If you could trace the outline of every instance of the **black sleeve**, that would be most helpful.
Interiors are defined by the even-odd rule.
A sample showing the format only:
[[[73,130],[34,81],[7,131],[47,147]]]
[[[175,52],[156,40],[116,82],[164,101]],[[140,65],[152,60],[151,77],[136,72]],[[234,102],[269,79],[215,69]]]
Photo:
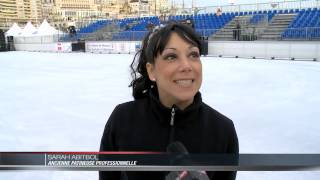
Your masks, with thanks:
[[[227,153],[238,154],[239,154],[239,146],[237,134],[233,123],[232,124],[228,140],[228,146]]]
[[[235,128],[232,122],[232,125],[229,136],[228,140],[228,144],[227,153],[230,154],[234,154],[237,158],[235,159],[236,163],[238,163],[239,147],[238,139]],[[215,172],[215,174],[213,178],[210,180],[234,180],[236,179],[237,171],[222,171],[218,172]]]
[[[100,151],[116,151],[118,150],[115,143],[115,121],[116,123],[117,119],[120,119],[120,115],[119,106],[117,106],[112,113],[109,118],[106,124],[101,141],[100,147]],[[99,171],[99,180],[119,180],[121,172],[103,171]]]

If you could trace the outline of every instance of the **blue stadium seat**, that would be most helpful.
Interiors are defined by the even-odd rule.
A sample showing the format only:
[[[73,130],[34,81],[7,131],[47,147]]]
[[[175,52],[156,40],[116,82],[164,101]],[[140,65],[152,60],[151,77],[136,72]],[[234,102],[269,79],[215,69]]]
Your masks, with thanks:
[[[318,27],[320,24],[320,13],[317,8],[306,8],[308,9],[304,9],[298,10],[300,9],[295,9],[294,12],[298,14],[295,18],[284,32],[283,36],[289,39],[291,38],[296,39],[310,39],[317,38],[318,33],[319,29]],[[290,29],[290,28],[294,28],[295,29]],[[292,12],[291,10],[288,12]]]

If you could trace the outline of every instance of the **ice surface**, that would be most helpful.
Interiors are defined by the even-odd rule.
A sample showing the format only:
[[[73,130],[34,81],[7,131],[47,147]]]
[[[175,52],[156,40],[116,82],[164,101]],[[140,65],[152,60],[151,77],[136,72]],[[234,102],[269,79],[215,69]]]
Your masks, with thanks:
[[[127,87],[130,82],[129,66],[134,55],[113,54],[61,53],[17,52],[0,52],[0,151],[98,151],[101,137],[107,119],[115,106],[120,103],[132,100],[131,89]],[[203,57],[203,83],[201,89],[204,102],[232,119],[235,124],[240,144],[240,153],[320,153],[320,94],[320,62],[314,62],[240,59],[208,57]],[[98,179],[97,172],[39,171],[12,171],[8,172],[0,172],[0,179],[53,180],[76,180]],[[238,172],[238,180],[283,180],[310,179],[315,180],[320,178],[320,172]]]

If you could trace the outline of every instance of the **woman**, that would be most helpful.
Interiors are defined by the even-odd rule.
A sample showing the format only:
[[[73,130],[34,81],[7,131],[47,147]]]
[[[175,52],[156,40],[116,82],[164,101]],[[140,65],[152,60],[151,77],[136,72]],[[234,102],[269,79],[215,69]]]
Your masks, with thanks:
[[[135,100],[130,102],[124,103],[117,106],[112,113],[105,128],[101,143],[100,151],[155,151],[166,152],[168,145],[175,141],[181,142],[190,153],[238,153],[238,141],[234,126],[232,121],[226,117],[202,102],[201,95],[199,91],[202,81],[202,65],[200,59],[201,44],[193,29],[185,25],[177,23],[171,23],[148,34],[143,41],[141,50],[137,53],[131,65],[133,79],[130,85],[133,89],[133,96]],[[108,172],[100,172],[100,179],[144,179],[161,180],[165,179],[165,172]],[[235,179],[236,172],[211,172],[207,174],[212,179]]]

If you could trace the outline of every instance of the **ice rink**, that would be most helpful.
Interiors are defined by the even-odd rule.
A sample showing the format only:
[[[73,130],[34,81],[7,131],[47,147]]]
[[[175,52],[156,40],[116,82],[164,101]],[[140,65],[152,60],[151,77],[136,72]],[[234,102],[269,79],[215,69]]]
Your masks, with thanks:
[[[130,82],[129,66],[134,55],[122,54],[57,53],[21,52],[0,52],[0,151],[98,151],[101,137],[104,127],[109,115],[117,104],[132,100],[131,90],[128,86]],[[240,153],[320,153],[320,62],[302,61],[237,59],[229,58],[202,57],[203,71],[203,82],[201,90],[204,102],[232,119],[235,124],[240,144]],[[62,171],[0,171],[0,180],[79,180],[98,179],[98,172]],[[276,172],[238,172],[237,180],[320,180],[320,172]]]

